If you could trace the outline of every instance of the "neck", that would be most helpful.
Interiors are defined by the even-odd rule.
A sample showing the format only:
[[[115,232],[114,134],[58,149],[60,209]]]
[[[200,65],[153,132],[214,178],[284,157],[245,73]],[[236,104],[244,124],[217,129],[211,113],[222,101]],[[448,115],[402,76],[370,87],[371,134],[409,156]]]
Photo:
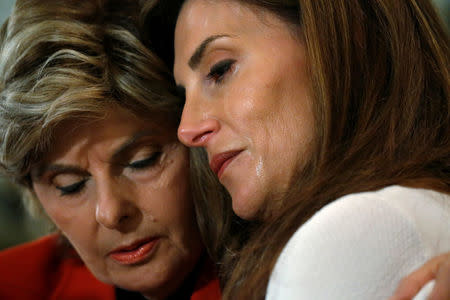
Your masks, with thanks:
[[[143,293],[142,296],[149,300],[190,300],[191,296],[194,291],[195,285],[200,274],[203,268],[205,261],[204,257],[202,255],[193,270],[185,277],[180,286],[175,292],[169,295],[162,295],[156,296],[152,293],[151,295]]]

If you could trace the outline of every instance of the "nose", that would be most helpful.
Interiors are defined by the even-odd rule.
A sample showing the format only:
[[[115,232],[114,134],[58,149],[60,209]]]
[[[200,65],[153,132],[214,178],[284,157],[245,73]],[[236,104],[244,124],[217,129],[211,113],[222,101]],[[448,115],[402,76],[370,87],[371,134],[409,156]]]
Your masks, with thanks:
[[[122,231],[138,217],[139,213],[139,208],[133,201],[132,197],[130,194],[130,186],[126,191],[123,186],[124,185],[111,180],[105,180],[98,184],[96,209],[95,214],[97,222],[108,229],[114,229]]]
[[[178,139],[184,144],[189,147],[204,147],[210,138],[220,130],[220,122],[209,114],[202,105],[195,105],[187,100],[183,110],[182,116],[178,130]]]

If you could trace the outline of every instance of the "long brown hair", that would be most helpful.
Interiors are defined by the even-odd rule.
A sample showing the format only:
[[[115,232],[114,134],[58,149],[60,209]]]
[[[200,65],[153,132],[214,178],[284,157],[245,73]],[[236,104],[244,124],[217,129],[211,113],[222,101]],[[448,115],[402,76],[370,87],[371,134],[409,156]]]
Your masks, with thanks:
[[[346,194],[378,189],[392,184],[429,188],[450,193],[450,114],[449,37],[429,0],[378,1],[338,0],[328,1],[300,0],[300,26],[307,49],[310,72],[316,104],[317,139],[316,150],[308,167],[302,170],[285,199],[284,208],[272,213],[272,217],[255,232],[234,263],[223,294],[225,299],[263,299],[271,271],[280,252],[295,230],[323,206]]]
[[[280,207],[273,207],[242,248],[224,257],[225,299],[263,299],[270,274],[280,252],[295,230],[325,205],[346,194],[374,190],[393,184],[428,188],[450,193],[450,46],[449,37],[430,0],[230,0],[274,13],[282,19],[297,26],[301,33],[306,49],[315,108],[316,133],[315,150],[307,166],[299,171]],[[165,33],[173,31],[174,20],[183,0],[165,1],[151,14],[150,23],[161,23],[166,26]],[[157,52],[170,66],[172,58],[166,50],[173,51],[173,33],[163,36],[154,31],[147,37],[158,48]],[[150,6],[154,8],[154,1],[149,0]]]

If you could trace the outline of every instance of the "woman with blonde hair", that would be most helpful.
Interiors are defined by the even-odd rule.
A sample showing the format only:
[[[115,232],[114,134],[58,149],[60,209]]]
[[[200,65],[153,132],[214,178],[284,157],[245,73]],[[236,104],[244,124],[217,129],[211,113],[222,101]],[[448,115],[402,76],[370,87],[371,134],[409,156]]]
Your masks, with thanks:
[[[140,7],[136,1],[57,1],[19,0],[8,20],[2,28],[0,46],[0,162],[3,173],[21,185],[29,208],[48,217],[58,232],[33,242],[0,252],[0,299],[165,299],[220,299],[219,285],[202,243],[193,200],[202,196],[191,190],[189,183],[189,150],[177,141],[176,130],[181,110],[181,100],[175,95],[170,73],[161,61],[140,42],[138,18]],[[198,155],[192,152],[191,180],[200,175],[196,170]]]
[[[233,209],[237,215],[256,224],[249,241],[242,248],[230,253],[226,266],[224,298],[232,299],[382,299],[390,296],[401,278],[432,256],[450,251],[450,112],[449,37],[429,0],[375,1],[346,0],[238,1],[188,0],[151,2],[148,22],[162,30],[148,33],[159,54],[170,64],[171,33],[177,16],[174,43],[174,77],[180,89],[185,92],[185,103],[178,134],[181,141],[189,147],[202,147],[206,150],[211,168],[232,196]]]

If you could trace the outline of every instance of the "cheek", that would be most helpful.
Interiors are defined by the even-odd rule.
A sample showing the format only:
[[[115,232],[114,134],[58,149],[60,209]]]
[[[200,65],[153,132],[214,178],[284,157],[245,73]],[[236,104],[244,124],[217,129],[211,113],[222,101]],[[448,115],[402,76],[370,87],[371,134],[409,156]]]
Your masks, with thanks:
[[[53,194],[37,187],[35,188],[35,192],[44,210],[48,216],[56,226],[70,241],[73,246],[83,252],[89,252],[86,246],[92,243],[90,232],[92,232],[91,224],[89,220],[94,218],[88,207],[77,205],[74,203],[69,203],[60,199],[55,199]]]
[[[64,225],[68,224],[70,220],[69,216],[71,212],[67,209],[64,209],[59,201],[55,200],[55,194],[49,191],[49,189],[41,186],[40,184],[34,184],[34,191],[36,196],[39,200],[40,204],[48,216],[57,227],[61,230],[64,230],[60,227],[65,227]]]
[[[232,109],[229,109],[230,113],[228,118],[233,125],[236,133],[247,140],[250,144],[249,146],[261,154],[274,151],[274,147],[278,145],[283,138],[285,134],[284,126],[286,117],[284,109],[284,105],[280,105],[286,95],[286,91],[281,78],[274,71],[268,72],[267,69],[265,73],[258,72],[259,76],[247,80],[242,88],[235,90],[234,94],[228,97],[232,103]]]
[[[160,195],[163,200],[159,206],[159,219],[166,224],[170,232],[180,231],[180,228],[189,227],[194,223],[193,205],[187,181],[187,177],[175,176],[173,182],[165,188],[158,191],[158,195]]]
[[[90,222],[86,221],[94,217],[90,208],[86,205],[81,204],[77,203],[67,203],[68,201],[51,200],[49,201],[41,201],[43,207],[45,211],[50,218],[53,222],[62,232],[67,233],[73,228],[84,227],[84,228],[89,227]]]
[[[162,195],[164,200],[156,205],[151,212],[155,222],[163,229],[169,245],[172,255],[176,254],[179,257],[192,257],[202,246],[201,240],[195,218],[193,205],[187,187],[180,186],[173,189],[164,189],[153,194]]]
[[[199,233],[196,221],[193,202],[187,180],[187,173],[186,176],[180,176],[178,181],[187,181],[183,184],[178,184],[175,192],[167,205],[167,212],[164,216],[168,225],[174,242],[178,244],[178,247],[182,249],[186,252],[190,251],[189,249],[198,247],[198,245],[201,245]]]
[[[193,203],[191,197],[189,187],[189,178],[187,156],[183,160],[173,160],[166,170],[160,177],[157,183],[150,188],[144,184],[140,188],[141,193],[140,197],[142,202],[141,207],[153,217],[154,221],[164,227],[171,239],[178,241],[185,235],[190,234],[197,231],[194,213]]]
[[[244,74],[235,80],[242,82],[238,86],[230,90],[224,98],[224,106],[223,110],[225,114],[226,118],[235,130],[251,139],[256,138],[252,136],[263,128],[267,128],[268,121],[274,118],[274,109],[277,109],[276,105],[276,96],[271,82],[263,76],[256,78],[249,78]]]
[[[92,234],[93,232],[91,222],[88,220],[95,218],[87,211],[77,211],[76,213],[72,212],[70,208],[63,208],[51,206],[45,210],[48,215],[57,227],[71,243],[76,248],[78,253],[82,256],[90,255],[90,245],[96,244]]]
[[[264,163],[257,170],[261,169],[260,173],[264,173],[264,168],[267,163],[266,169],[278,170],[282,173],[274,171],[273,176],[277,177],[292,176],[293,170],[289,171],[293,166],[302,166],[310,155],[310,150],[314,135],[314,121],[312,104],[308,87],[308,83],[305,72],[304,61],[300,58],[295,66],[284,65],[280,62],[279,67],[261,74],[261,75],[246,84],[255,88],[244,88],[239,91],[246,97],[241,97],[242,104],[236,114],[240,113],[241,119],[235,123],[241,129],[240,134],[244,133],[251,142],[254,150],[254,155],[260,156],[260,160]]]
[[[96,231],[96,226],[95,217],[91,210],[86,207],[76,208],[68,206],[63,206],[50,201],[43,204],[43,206],[47,214],[61,232],[69,241],[83,261],[94,274],[104,282],[109,282],[109,278],[104,276],[106,273],[103,258],[100,252],[98,241],[98,234]]]
[[[290,56],[291,60],[282,59],[278,62],[277,67],[270,72],[271,76],[266,79],[266,87],[264,99],[264,104],[270,120],[270,124],[273,137],[278,139],[281,144],[288,144],[286,149],[292,148],[292,145],[297,145],[299,135],[303,141],[301,144],[308,143],[313,135],[314,118],[309,86],[310,81],[307,75],[305,59],[301,53],[294,56],[294,54]]]

